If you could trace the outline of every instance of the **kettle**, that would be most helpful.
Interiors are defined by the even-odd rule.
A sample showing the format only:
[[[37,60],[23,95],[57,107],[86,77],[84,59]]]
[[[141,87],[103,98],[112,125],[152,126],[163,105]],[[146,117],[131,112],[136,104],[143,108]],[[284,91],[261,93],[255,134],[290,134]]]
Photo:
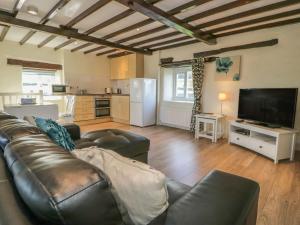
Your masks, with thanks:
[[[112,94],[112,88],[105,88],[105,93],[108,94]]]

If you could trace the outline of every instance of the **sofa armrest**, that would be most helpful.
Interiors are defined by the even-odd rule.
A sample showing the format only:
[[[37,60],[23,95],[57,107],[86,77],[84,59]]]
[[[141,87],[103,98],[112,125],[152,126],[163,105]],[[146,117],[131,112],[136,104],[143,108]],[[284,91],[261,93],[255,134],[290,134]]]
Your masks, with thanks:
[[[62,124],[63,127],[66,128],[66,129],[70,135],[73,141],[79,140],[81,138],[81,134],[80,127],[77,125],[73,123],[69,123],[67,124]]]
[[[190,191],[170,206],[166,221],[166,225],[228,225],[255,225],[256,223],[258,195],[259,195],[259,185],[255,182],[251,180],[223,172],[219,171],[213,171],[200,182],[193,187],[191,191]]]

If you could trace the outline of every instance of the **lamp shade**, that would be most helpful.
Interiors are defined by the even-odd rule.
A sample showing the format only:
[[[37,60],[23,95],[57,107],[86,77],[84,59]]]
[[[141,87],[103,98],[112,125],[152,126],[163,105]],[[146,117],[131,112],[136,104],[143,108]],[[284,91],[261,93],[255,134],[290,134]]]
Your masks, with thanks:
[[[225,93],[221,92],[218,94],[218,98],[221,102],[222,101],[226,100],[226,96],[227,97]]]

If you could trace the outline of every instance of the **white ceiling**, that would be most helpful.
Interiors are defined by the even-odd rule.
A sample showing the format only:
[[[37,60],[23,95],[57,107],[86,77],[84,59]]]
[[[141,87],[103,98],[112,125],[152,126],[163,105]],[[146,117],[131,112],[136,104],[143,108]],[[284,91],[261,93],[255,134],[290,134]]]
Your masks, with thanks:
[[[84,32],[93,27],[106,21],[129,9],[116,1],[112,1],[75,25],[74,28],[79,29],[79,32]],[[37,23],[44,17],[59,0],[26,0],[16,18],[18,18]],[[70,0],[47,25],[55,26],[64,25],[94,4],[100,0]],[[220,13],[191,22],[190,24],[195,26],[203,23],[259,7],[283,1],[284,0],[260,0],[231,10],[227,10]],[[148,17],[136,12],[92,34],[91,35],[99,38],[144,20]],[[199,6],[188,10],[176,15],[180,19],[182,19],[217,7],[237,0],[213,0]],[[254,15],[235,20],[206,28],[205,30],[209,30],[240,22],[288,11],[295,9],[300,9],[300,0],[299,4],[284,8]],[[108,40],[117,41],[163,25],[159,22],[154,22],[150,24],[142,27],[138,30],[133,30],[119,35]],[[17,27],[11,27],[5,39],[17,42],[19,42],[29,30]],[[155,5],[163,10],[168,11],[186,3],[192,0],[163,0]],[[172,27],[164,30],[139,38],[128,41],[122,44],[130,44],[176,31]],[[50,35],[46,33],[38,32],[25,43],[37,45]],[[0,0],[0,9],[10,11],[13,9],[16,0]],[[45,46],[53,48],[68,40],[66,37],[56,37]],[[27,13],[27,7],[32,5],[38,7],[39,13],[36,17]],[[72,49],[85,43],[81,41],[77,41],[64,47],[64,49]],[[148,43],[145,45],[171,40],[175,38],[183,37],[185,35],[181,34],[168,38]],[[82,52],[99,46],[93,45],[80,50]],[[95,54],[109,50],[108,46],[107,48],[92,53]],[[278,21],[277,20],[261,23],[262,24]],[[296,18],[300,15],[296,15],[288,18]],[[278,19],[283,21],[289,17]],[[3,30],[0,25],[0,32]]]

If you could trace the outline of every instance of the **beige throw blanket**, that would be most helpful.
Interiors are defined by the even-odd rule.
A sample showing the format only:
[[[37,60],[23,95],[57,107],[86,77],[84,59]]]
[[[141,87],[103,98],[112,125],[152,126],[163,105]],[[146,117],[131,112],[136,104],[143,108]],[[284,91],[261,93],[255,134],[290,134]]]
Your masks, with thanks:
[[[132,222],[136,225],[145,225],[151,222],[155,218],[164,212],[168,206],[168,194],[165,180],[166,180],[165,175],[149,166],[149,165],[126,158],[110,150],[102,149],[95,147],[89,147],[91,148],[80,149],[72,151],[75,156],[101,169],[109,178],[116,193],[117,193],[119,202],[122,204],[122,208],[125,208]]]

